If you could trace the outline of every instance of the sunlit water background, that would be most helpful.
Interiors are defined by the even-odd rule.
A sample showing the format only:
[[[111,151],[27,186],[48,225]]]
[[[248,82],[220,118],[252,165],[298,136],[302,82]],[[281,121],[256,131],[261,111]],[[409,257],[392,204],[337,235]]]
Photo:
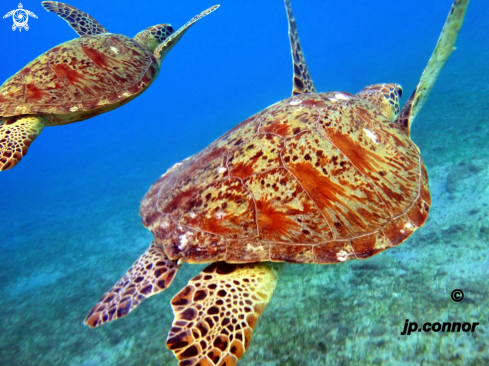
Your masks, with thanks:
[[[149,244],[152,236],[141,224],[138,214],[139,202],[149,187],[171,165],[195,153],[245,118],[290,95],[292,71],[284,7],[282,1],[236,1],[222,0],[220,9],[195,25],[165,59],[158,79],[144,94],[122,108],[80,123],[45,129],[18,166],[0,174],[0,365],[135,365],[176,365],[176,361],[164,343],[173,317],[169,301],[201,267],[185,265],[170,289],[148,300],[126,318],[93,330],[82,325],[83,318],[104,292],[112,286]],[[413,128],[412,137],[421,150],[429,172],[433,203],[428,223],[404,244],[370,259],[331,266],[287,265],[271,302],[257,326],[251,346],[239,365],[485,365],[489,364],[489,253],[487,246],[489,239],[489,72],[489,1],[472,0],[457,46]],[[433,49],[452,0],[368,1],[354,0],[346,2],[294,0],[293,6],[310,71],[318,91],[340,90],[355,93],[368,84],[393,81],[403,85],[406,97],[412,92]],[[110,31],[131,36],[151,25],[169,21],[176,28],[213,3],[208,0],[191,0],[183,2],[79,1],[71,3],[92,15]],[[29,19],[29,31],[11,31],[12,18],[0,20],[0,83],[47,49],[77,36],[62,19],[44,11],[39,2],[23,1],[23,6],[39,17]],[[424,333],[400,336],[405,320],[416,321],[454,321],[481,322],[475,333]],[[465,299],[457,304],[450,299],[450,292],[457,287],[465,291]],[[0,14],[17,8],[17,2],[1,1]]]

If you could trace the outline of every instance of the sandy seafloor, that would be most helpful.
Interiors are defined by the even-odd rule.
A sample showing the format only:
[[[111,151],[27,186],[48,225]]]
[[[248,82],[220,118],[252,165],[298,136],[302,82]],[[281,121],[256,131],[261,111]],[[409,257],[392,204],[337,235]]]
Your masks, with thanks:
[[[0,174],[0,366],[110,366],[177,365],[164,343],[173,317],[169,301],[202,266],[184,266],[169,290],[146,301],[127,317],[94,330],[81,324],[86,314],[148,246],[152,236],[141,224],[138,214],[139,202],[149,187],[172,164],[194,154],[241,120],[291,94],[291,69],[285,14],[281,1],[239,3],[223,0],[220,9],[193,27],[165,59],[160,76],[147,92],[123,108],[81,123],[45,129],[18,166]],[[489,4],[484,0],[472,0],[456,49],[411,131],[428,167],[433,203],[427,224],[403,244],[370,259],[329,266],[287,264],[274,296],[256,328],[251,346],[239,365],[489,365],[489,106]],[[384,0],[339,2],[294,0],[293,5],[311,74],[319,91],[342,90],[355,93],[364,86],[378,82],[399,82],[407,95],[411,94],[431,53],[451,4],[451,0],[412,0],[395,2]],[[39,19],[29,19],[30,32],[11,32],[12,19],[0,20],[1,82],[45,50],[76,36],[63,21],[43,11],[39,2],[25,1],[23,6],[37,14]],[[89,1],[72,2],[113,31],[132,35],[150,25],[170,21],[177,27],[212,3],[202,0],[179,2],[104,2],[103,7]],[[400,336],[406,318],[416,322],[456,321],[481,323],[474,333],[418,333]],[[466,293],[463,302],[454,303],[449,293],[458,287]],[[16,8],[18,3],[3,1],[0,5],[1,14]]]

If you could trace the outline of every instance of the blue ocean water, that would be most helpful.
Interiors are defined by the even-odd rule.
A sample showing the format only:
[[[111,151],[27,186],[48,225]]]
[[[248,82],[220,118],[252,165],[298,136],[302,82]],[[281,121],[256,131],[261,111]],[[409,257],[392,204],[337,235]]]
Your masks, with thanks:
[[[164,60],[159,77],[144,94],[119,109],[82,122],[44,130],[17,167],[0,174],[0,365],[169,365],[178,363],[164,345],[172,319],[169,301],[201,267],[187,265],[169,290],[148,300],[126,318],[92,331],[81,323],[90,309],[149,245],[152,235],[139,223],[139,202],[153,181],[175,163],[201,150],[223,133],[256,112],[290,95],[292,72],[285,11],[282,1],[255,1],[237,2],[222,0],[220,9],[194,25]],[[411,133],[421,151],[430,173],[433,206],[428,223],[403,245],[366,261],[332,266],[288,265],[274,297],[257,326],[251,346],[239,365],[340,365],[373,364],[400,365],[437,364],[482,365],[489,364],[489,295],[488,286],[489,194],[488,187],[489,87],[489,1],[472,0],[453,55],[449,59]],[[367,1],[355,0],[346,2],[294,0],[292,4],[309,69],[318,91],[340,90],[355,93],[371,83],[396,82],[404,86],[405,97],[411,94],[435,45],[452,0]],[[74,5],[93,16],[110,31],[131,36],[151,25],[168,22],[176,28],[213,3],[205,0],[136,2],[123,0],[114,2],[77,1]],[[11,31],[12,18],[0,20],[1,83],[47,49],[77,36],[63,20],[45,11],[39,2],[28,0],[21,4],[39,17],[29,19],[29,31]],[[405,337],[399,336],[406,318],[419,322],[455,319],[480,323],[480,331],[473,334],[427,333]],[[467,298],[459,304],[450,300],[450,290],[462,288]],[[2,1],[0,7],[1,15],[18,7],[17,2]]]

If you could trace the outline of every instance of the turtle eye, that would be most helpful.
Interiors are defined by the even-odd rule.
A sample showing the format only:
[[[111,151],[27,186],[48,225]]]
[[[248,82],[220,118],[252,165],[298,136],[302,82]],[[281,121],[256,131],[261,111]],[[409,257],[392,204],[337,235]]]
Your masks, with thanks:
[[[151,33],[155,38],[157,40],[158,44],[160,44],[167,39],[169,35],[171,35],[174,31],[174,30],[170,24],[160,24],[149,28],[151,29]]]

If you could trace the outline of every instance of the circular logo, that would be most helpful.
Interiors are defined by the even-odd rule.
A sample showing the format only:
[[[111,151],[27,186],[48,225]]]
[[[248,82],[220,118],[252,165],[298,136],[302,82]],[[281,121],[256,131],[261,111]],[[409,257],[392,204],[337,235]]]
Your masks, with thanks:
[[[16,26],[20,28],[24,27],[27,23],[28,21],[28,13],[23,9],[17,9],[13,14],[13,21]]]
[[[462,301],[464,297],[464,295],[463,291],[459,289],[452,290],[451,297],[453,301],[458,302]]]

